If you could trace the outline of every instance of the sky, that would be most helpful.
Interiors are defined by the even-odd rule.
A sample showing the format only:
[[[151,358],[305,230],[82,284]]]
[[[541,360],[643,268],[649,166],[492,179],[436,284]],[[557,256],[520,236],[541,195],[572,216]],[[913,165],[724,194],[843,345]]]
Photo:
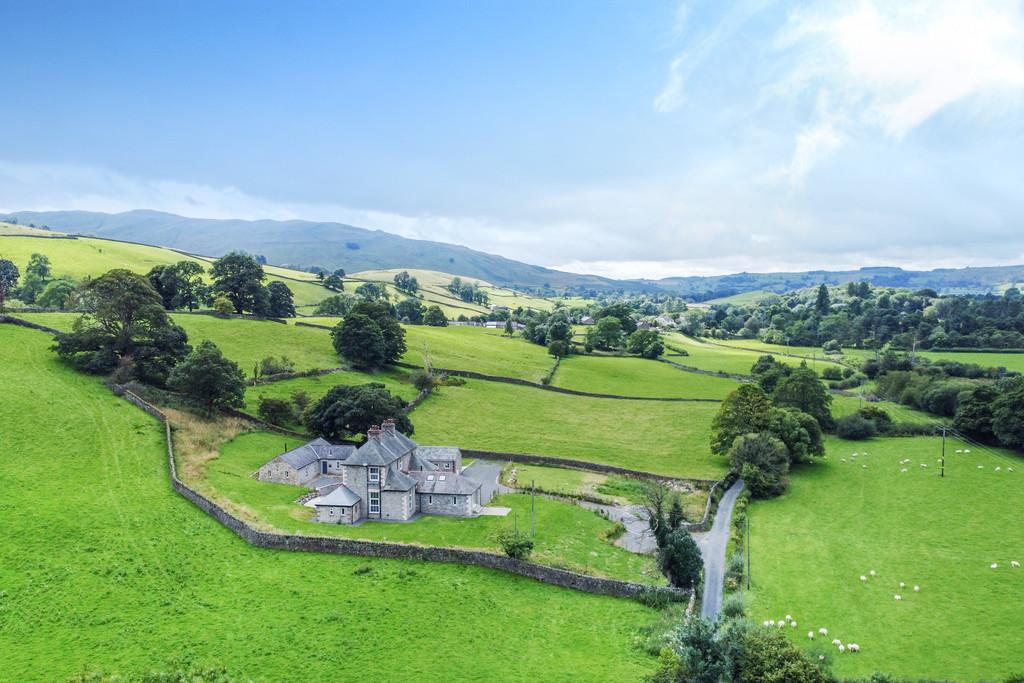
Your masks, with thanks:
[[[844,0],[836,2],[669,1],[257,2],[65,2],[1,0],[0,25],[5,26],[0,81],[0,211],[78,209],[113,212],[143,208],[204,217],[332,220],[413,237],[455,243],[544,266],[622,278],[893,265],[914,268],[1024,263],[1024,0]]]

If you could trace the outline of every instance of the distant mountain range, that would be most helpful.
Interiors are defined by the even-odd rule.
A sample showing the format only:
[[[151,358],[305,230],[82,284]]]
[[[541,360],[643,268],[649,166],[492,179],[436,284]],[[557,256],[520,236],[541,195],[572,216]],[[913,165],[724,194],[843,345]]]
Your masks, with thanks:
[[[405,238],[390,233],[331,222],[197,219],[157,211],[139,210],[115,214],[78,211],[16,212],[0,218],[25,225],[45,226],[58,231],[164,246],[215,257],[236,249],[265,256],[270,263],[305,269],[318,266],[329,269],[343,268],[350,273],[372,269],[415,268],[447,272],[481,279],[500,285],[534,291],[556,290],[589,293],[616,291],[673,293],[700,301],[760,290],[780,292],[821,284],[841,284],[852,281],[865,281],[882,286],[935,289],[941,293],[995,293],[1012,284],[1024,282],[1024,265],[914,271],[891,267],[871,267],[848,271],[821,271],[735,274],[719,276],[672,277],[658,280],[616,280],[593,275],[574,274],[524,263],[457,245]]]

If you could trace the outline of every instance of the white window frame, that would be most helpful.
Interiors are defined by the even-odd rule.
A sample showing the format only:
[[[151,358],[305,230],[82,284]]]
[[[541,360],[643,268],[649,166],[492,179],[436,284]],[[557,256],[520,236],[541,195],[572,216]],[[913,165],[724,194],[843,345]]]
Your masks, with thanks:
[[[379,492],[371,491],[369,494],[369,499],[368,503],[369,509],[369,514],[381,514],[381,500]],[[376,496],[376,504],[375,502],[375,495]],[[377,508],[375,510],[375,503]]]
[[[380,483],[381,479],[381,473],[379,467],[369,467],[368,480],[371,483]]]

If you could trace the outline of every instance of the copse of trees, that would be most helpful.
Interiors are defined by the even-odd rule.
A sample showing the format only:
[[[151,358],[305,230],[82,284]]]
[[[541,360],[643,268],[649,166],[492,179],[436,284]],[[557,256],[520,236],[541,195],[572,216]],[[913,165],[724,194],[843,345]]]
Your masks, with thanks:
[[[258,315],[265,314],[269,307],[269,295],[262,284],[266,277],[262,267],[252,256],[241,252],[231,252],[215,262],[210,271],[213,278],[212,291],[222,293],[232,302],[235,313],[240,314],[250,312]]]
[[[330,296],[320,301],[314,311],[316,315],[343,316],[347,314],[350,310],[360,299],[354,295],[346,293],[341,293],[336,295]]]
[[[456,276],[447,286],[446,289],[461,300],[468,303],[474,303],[480,305],[487,305],[489,302],[489,298],[486,292],[478,287],[475,283],[464,282],[461,278]]]
[[[168,379],[167,385],[192,399],[202,406],[207,416],[211,416],[217,411],[227,408],[241,408],[244,404],[244,398],[246,385],[244,373],[237,364],[225,357],[215,343],[209,340],[204,340],[171,370]]]
[[[196,310],[207,296],[208,289],[201,278],[205,271],[201,265],[193,261],[181,261],[175,264],[154,266],[147,275],[151,284],[161,297],[165,309],[170,310],[187,309],[191,311]]]
[[[413,426],[405,412],[405,404],[400,397],[392,396],[384,385],[379,383],[369,383],[361,385],[343,385],[332,388],[322,398],[307,409],[303,417],[304,424],[312,433],[332,441],[338,441],[367,432],[372,426],[381,424],[388,419],[395,419],[396,429],[407,435],[413,433]]]
[[[11,261],[6,259],[0,259],[0,312],[5,311],[6,301],[17,286],[20,276],[19,270],[15,264]]]
[[[417,325],[422,324],[426,308],[420,300],[416,298],[409,297],[398,303],[396,307],[396,314],[401,321],[405,323]]]
[[[628,352],[648,359],[656,359],[664,353],[664,345],[659,334],[652,330],[642,330],[638,329],[629,335],[626,346]]]
[[[55,349],[60,357],[82,371],[104,375],[118,370],[118,380],[139,379],[158,386],[165,386],[170,370],[190,352],[185,331],[172,323],[163,308],[163,302],[146,277],[119,268],[86,282],[83,287],[83,300],[88,312],[75,321],[72,332],[57,335]]]
[[[364,369],[375,369],[399,360],[406,350],[405,331],[394,316],[394,309],[387,304],[371,301],[362,301],[353,306],[350,311],[332,331],[332,338],[335,349],[344,359],[356,367]]]
[[[37,303],[37,299],[42,293],[47,285],[52,279],[52,270],[49,258],[45,255],[38,253],[32,253],[26,268],[21,288],[18,292],[18,298],[24,303],[31,305]]]
[[[423,321],[427,326],[443,327],[448,326],[448,321],[444,313],[439,306],[435,305],[427,307]]]
[[[401,291],[411,294],[415,294],[419,289],[419,284],[416,278],[412,276],[406,271],[402,271],[394,276],[393,280],[395,287]]]

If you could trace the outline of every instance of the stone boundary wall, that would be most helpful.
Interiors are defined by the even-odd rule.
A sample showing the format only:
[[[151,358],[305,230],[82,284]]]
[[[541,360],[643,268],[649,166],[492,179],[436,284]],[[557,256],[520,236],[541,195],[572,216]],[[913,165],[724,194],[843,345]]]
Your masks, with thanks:
[[[458,377],[510,384],[545,390],[557,393],[582,397],[640,401],[721,403],[721,399],[703,398],[657,397],[642,397],[588,392],[548,385],[517,378],[490,375],[471,371],[435,367],[433,372]],[[395,366],[411,369],[422,370],[422,367],[412,364],[396,361]]]
[[[511,573],[554,585],[595,594],[624,598],[643,599],[649,596],[663,596],[674,601],[686,601],[692,592],[664,586],[651,586],[612,579],[589,576],[483,551],[326,537],[308,536],[264,532],[253,528],[178,479],[174,457],[171,428],[166,416],[158,409],[130,391],[114,389],[127,400],[151,415],[164,424],[169,472],[173,489],[251,545],[263,548],[293,551],[318,552],[370,557],[451,563],[477,566]]]
[[[720,378],[731,379],[742,382],[747,382],[751,381],[751,376],[721,371],[712,371],[682,364],[663,358],[657,358],[656,360],[674,367],[682,371]]]
[[[313,323],[308,323],[300,321],[296,321],[293,326],[300,327],[306,327],[326,330],[329,331],[333,330],[334,328],[324,325]],[[339,320],[341,319],[339,316]]]
[[[58,335],[63,333],[59,330],[11,316],[7,315],[0,315],[0,323],[4,323],[29,328],[40,331],[46,332],[53,335]]]
[[[303,371],[285,372],[264,376],[256,380],[251,379],[247,381],[247,386],[258,386],[275,382],[299,378],[322,376],[342,371],[342,368],[322,368]]]
[[[227,415],[233,417],[246,421],[263,430],[270,431],[286,436],[305,440],[309,440],[309,436],[274,425],[243,411],[230,408],[225,408],[222,412]]]

